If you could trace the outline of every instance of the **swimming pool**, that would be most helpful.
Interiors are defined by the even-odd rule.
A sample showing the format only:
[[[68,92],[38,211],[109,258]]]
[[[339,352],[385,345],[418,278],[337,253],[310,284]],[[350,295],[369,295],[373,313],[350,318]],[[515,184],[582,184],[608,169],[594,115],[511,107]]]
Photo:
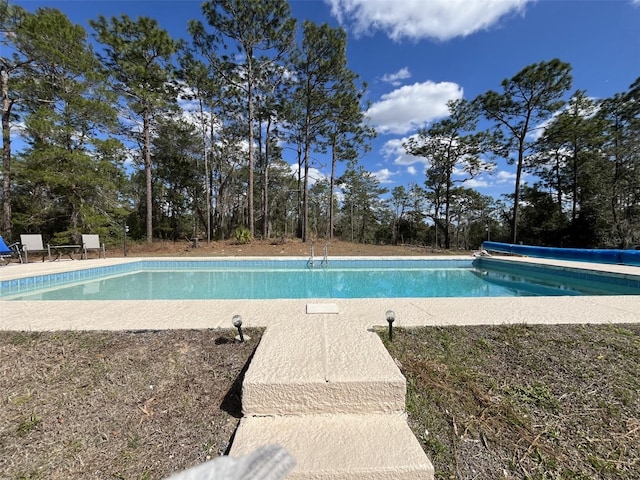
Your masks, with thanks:
[[[640,295],[640,276],[607,274],[588,270],[531,265],[517,265],[492,259],[476,259],[444,260],[389,259],[379,260],[331,260],[328,266],[311,268],[302,260],[231,260],[137,261],[126,264],[84,269],[51,275],[42,275],[0,282],[0,300],[189,300],[212,299],[394,298],[467,297],[602,295]]]

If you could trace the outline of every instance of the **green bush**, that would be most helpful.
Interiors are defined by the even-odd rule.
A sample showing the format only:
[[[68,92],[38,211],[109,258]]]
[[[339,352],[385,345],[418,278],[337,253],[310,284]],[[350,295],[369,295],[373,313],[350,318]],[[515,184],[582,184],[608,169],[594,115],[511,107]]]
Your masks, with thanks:
[[[241,227],[240,227],[235,230],[234,237],[237,244],[249,244],[252,242],[252,238],[251,234],[248,229]]]

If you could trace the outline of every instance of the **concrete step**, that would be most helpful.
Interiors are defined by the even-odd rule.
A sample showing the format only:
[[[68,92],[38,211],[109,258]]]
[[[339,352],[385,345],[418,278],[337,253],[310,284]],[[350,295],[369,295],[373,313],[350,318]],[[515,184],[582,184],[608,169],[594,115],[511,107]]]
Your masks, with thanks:
[[[408,427],[405,416],[401,414],[380,414],[358,415],[343,414],[339,415],[321,415],[257,417],[243,417],[236,433],[229,455],[234,457],[246,455],[265,445],[277,444],[285,448],[296,461],[296,468],[287,476],[287,480],[411,480],[415,479],[430,480],[434,478],[433,466],[423,451],[419,443]]]
[[[406,381],[375,333],[331,315],[307,315],[286,324],[269,327],[264,333],[243,381],[242,402],[244,415],[300,415],[334,413],[402,413],[405,409]]]

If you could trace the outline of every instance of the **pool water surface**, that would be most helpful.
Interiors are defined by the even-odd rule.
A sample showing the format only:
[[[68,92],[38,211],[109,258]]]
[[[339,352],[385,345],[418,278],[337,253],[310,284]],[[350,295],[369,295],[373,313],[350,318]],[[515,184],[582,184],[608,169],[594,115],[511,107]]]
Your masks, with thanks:
[[[522,269],[472,260],[392,260],[330,262],[328,266],[311,268],[302,261],[242,261],[138,262],[119,268],[86,270],[84,275],[76,274],[51,279],[49,275],[31,281],[3,282],[0,298],[7,300],[163,300],[238,299],[371,298],[488,297],[523,296],[595,295],[640,295],[640,278],[617,278],[608,276],[577,273],[569,275],[541,267]]]

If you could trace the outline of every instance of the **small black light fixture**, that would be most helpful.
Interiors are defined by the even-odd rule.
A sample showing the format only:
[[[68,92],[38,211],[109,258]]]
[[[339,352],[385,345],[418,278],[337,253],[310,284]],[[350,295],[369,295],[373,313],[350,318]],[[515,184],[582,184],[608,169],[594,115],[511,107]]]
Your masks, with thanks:
[[[237,314],[233,316],[232,321],[233,325],[237,328],[239,335],[235,337],[235,338],[241,342],[244,342],[244,336],[242,330],[242,319],[241,315]]]
[[[392,310],[387,310],[385,316],[386,314],[386,319],[389,325],[389,340],[392,341],[393,339],[393,323],[395,320],[395,312]]]

